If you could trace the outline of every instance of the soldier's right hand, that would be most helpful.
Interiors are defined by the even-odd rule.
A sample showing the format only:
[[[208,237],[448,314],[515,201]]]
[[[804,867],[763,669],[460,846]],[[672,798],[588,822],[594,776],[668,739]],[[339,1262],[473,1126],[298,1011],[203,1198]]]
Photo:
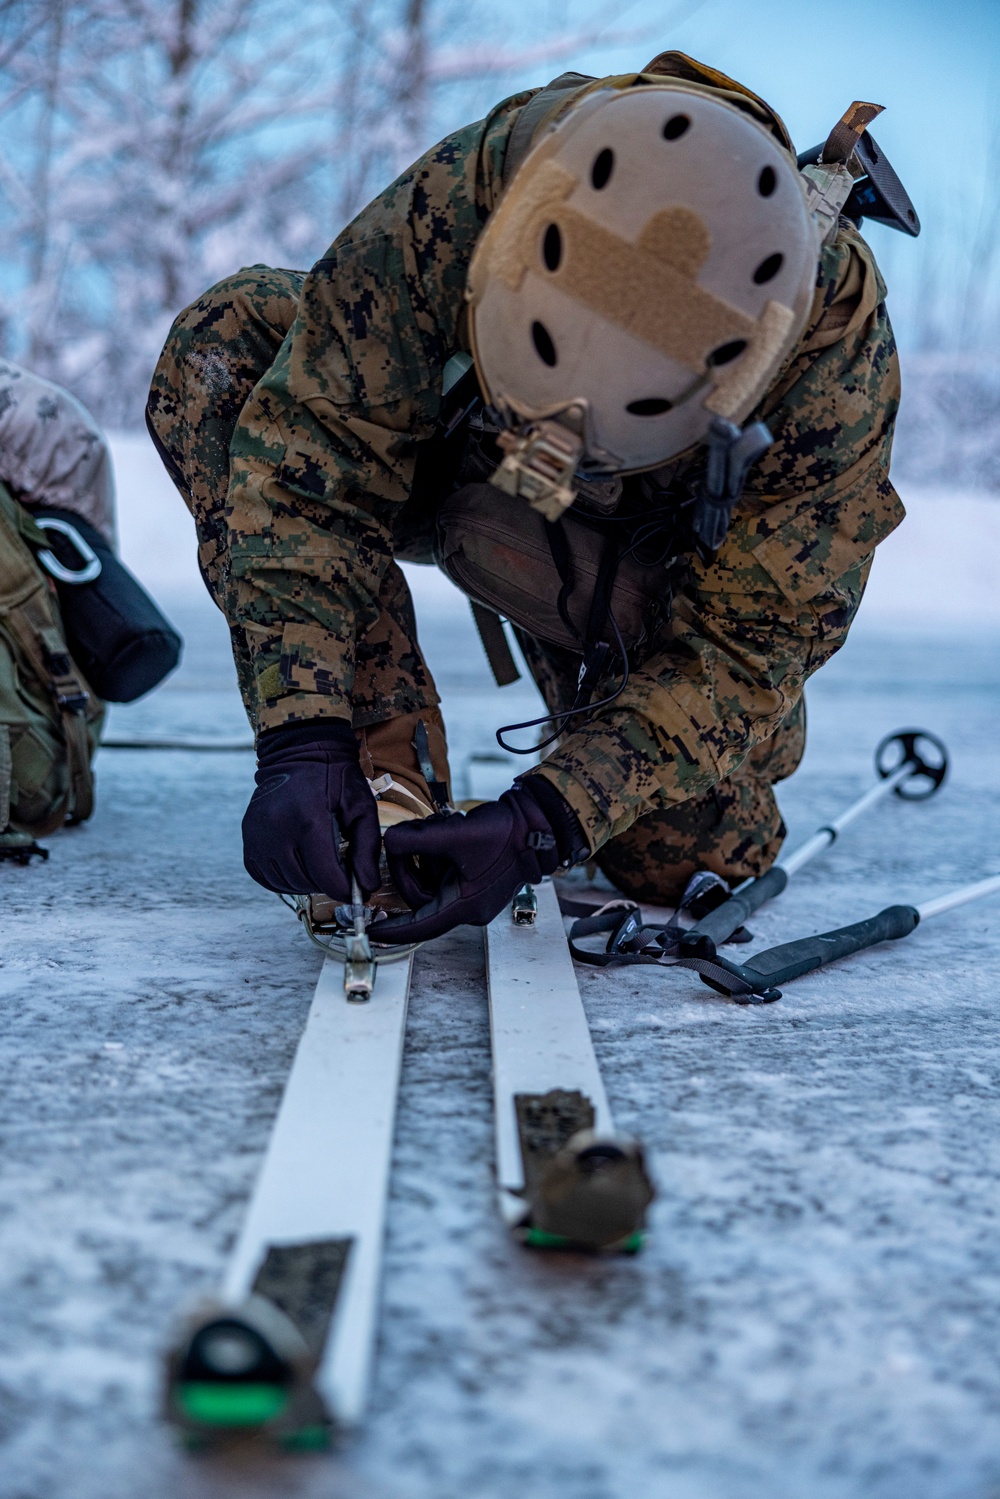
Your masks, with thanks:
[[[376,801],[359,764],[358,744],[353,729],[346,721],[325,719],[265,731],[258,737],[256,786],[242,823],[245,867],[253,879],[266,888],[279,893],[302,894],[321,893],[340,903],[351,900],[350,870],[366,895],[379,887],[380,832]],[[347,869],[338,849],[342,837],[348,844]]]

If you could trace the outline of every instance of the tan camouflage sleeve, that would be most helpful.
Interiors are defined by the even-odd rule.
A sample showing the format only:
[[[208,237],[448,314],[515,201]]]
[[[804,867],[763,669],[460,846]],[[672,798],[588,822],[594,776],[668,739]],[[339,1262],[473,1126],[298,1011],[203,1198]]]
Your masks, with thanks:
[[[503,102],[488,118],[447,138],[393,183],[345,230],[305,280],[297,317],[274,363],[244,406],[230,449],[229,532],[235,614],[252,650],[259,729],[317,717],[350,718],[356,641],[377,620],[380,581],[392,557],[393,514],[410,493],[416,443],[431,434],[439,411],[444,365],[460,344],[460,316],[469,257],[498,192],[507,138],[519,107],[531,95],[521,93]]]
[[[797,704],[807,678],[842,645],[863,593],[874,547],[900,523],[904,512],[887,474],[900,386],[894,340],[884,305],[885,289],[869,249],[853,229],[843,228],[825,252],[810,323],[792,363],[757,413],[770,425],[776,443],[755,471],[726,542],[713,565],[695,564],[690,582],[677,598],[659,651],[636,672],[614,707],[562,741],[540,770],[572,804],[595,850],[653,808],[699,795],[733,772],[756,744],[767,738]]]

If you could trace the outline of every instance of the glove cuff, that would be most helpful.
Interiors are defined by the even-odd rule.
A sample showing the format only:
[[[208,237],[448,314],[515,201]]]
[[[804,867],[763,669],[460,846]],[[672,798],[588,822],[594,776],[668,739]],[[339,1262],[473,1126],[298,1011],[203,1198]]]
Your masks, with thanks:
[[[288,724],[262,731],[257,737],[256,744],[258,759],[271,757],[312,745],[322,746],[328,744],[357,760],[360,756],[358,741],[352,726],[344,719],[329,719],[325,718],[293,724]]]
[[[527,775],[515,782],[515,789],[530,797],[549,823],[556,842],[560,865],[567,867],[586,861],[590,856],[590,848],[575,812],[547,778],[535,775]]]

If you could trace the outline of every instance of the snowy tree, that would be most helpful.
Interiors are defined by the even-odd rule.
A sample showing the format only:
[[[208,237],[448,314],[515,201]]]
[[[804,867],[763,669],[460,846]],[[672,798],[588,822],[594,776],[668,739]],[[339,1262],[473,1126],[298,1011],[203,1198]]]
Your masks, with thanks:
[[[961,195],[948,184],[941,184],[935,198],[923,206],[924,232],[918,242],[885,233],[877,247],[890,290],[890,305],[903,350],[903,397],[894,455],[894,475],[906,480],[1000,492],[1000,187],[993,166],[1000,143],[1000,117],[998,113],[977,144],[982,163],[978,193]],[[915,274],[896,276],[908,257],[916,261]],[[971,140],[966,149],[976,151],[977,141]]]
[[[308,266],[366,201],[436,137],[494,102],[500,80],[544,82],[553,67],[600,36],[615,21],[615,4],[588,22],[565,26],[554,10],[537,36],[524,27],[518,48],[496,38],[500,18],[445,0],[238,0],[0,0],[0,242],[0,349],[74,389],[108,424],[131,425],[140,419],[143,391],[170,321],[179,308],[217,278],[253,260]]]
[[[255,255],[293,252],[315,229],[294,211],[318,157],[305,129],[330,105],[329,85],[308,66],[309,37],[276,0],[52,0],[43,7],[10,7],[5,65],[7,130],[0,168],[0,187],[9,205],[7,262],[18,267],[19,279],[4,287],[7,325],[19,314],[22,356],[35,368],[77,388],[91,406],[113,421],[134,417],[135,397],[172,314],[220,271]],[[13,36],[15,18],[24,23],[20,36]]]

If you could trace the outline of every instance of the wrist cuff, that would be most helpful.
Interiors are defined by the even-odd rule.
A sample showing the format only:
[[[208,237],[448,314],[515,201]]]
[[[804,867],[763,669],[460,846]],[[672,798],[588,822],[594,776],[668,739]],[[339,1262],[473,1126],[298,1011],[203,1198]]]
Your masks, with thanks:
[[[555,836],[561,865],[573,865],[586,861],[590,856],[590,848],[578,818],[566,800],[546,778],[534,775],[526,775],[515,783],[517,789],[531,797],[547,819]]]
[[[357,738],[351,724],[343,719],[328,718],[301,722],[264,730],[258,734],[256,742],[258,757],[301,748],[305,745],[331,743],[358,759],[360,753]]]

